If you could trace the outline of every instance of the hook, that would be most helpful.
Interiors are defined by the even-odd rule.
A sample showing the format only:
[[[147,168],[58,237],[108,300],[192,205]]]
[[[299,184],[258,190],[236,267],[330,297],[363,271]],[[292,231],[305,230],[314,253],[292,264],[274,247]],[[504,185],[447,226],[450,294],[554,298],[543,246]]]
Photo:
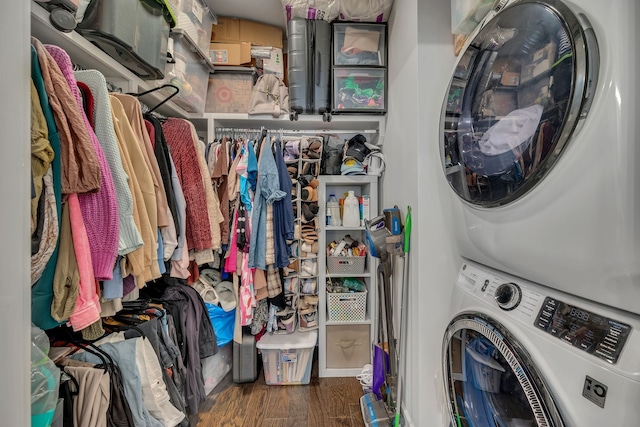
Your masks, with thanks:
[[[167,83],[155,88],[139,93],[128,93],[138,98],[165,88],[172,88],[176,91],[170,95],[166,98],[160,102],[148,111],[147,114],[151,113],[161,106],[167,102],[172,98],[179,93],[180,89],[176,86],[172,84]]]

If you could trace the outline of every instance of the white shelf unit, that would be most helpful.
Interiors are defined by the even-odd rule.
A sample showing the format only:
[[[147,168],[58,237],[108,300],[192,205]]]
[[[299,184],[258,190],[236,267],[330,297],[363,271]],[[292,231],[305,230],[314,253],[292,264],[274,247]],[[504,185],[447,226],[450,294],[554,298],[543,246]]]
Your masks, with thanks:
[[[107,81],[122,89],[126,93],[140,93],[156,87],[157,80],[144,81],[75,31],[68,33],[61,32],[51,25],[49,18],[49,12],[33,0],[31,6],[31,35],[45,44],[52,44],[60,47],[68,53],[73,63],[85,69],[94,69],[100,71],[105,77]],[[189,113],[170,100],[156,110],[162,115],[181,118],[192,119],[199,132],[206,132],[206,121],[196,119],[202,119],[202,115]],[[172,91],[164,91],[160,90],[144,96],[141,101],[153,106],[165,99]]]
[[[377,285],[377,259],[367,254],[365,272],[361,274],[328,274],[326,266],[327,261],[326,250],[327,244],[334,240],[338,241],[347,234],[360,241],[365,242],[365,227],[325,226],[326,202],[330,194],[335,194],[338,199],[347,191],[354,190],[357,196],[370,195],[370,218],[378,214],[378,177],[369,175],[335,176],[321,175],[319,179],[318,195],[320,227],[319,236],[319,377],[351,377],[360,373],[364,364],[356,361],[361,357],[356,356],[349,362],[350,352],[357,352],[361,356],[364,351],[368,359],[365,363],[372,363],[372,344],[376,335],[378,316],[376,307]],[[366,317],[364,321],[328,321],[328,299],[326,291],[326,279],[329,278],[352,277],[364,279],[367,289]],[[357,346],[357,348],[348,350],[343,354],[339,353],[344,349],[329,348],[328,342],[336,341],[335,335],[342,337],[344,332],[346,338],[339,338],[338,341],[343,342],[345,346]]]

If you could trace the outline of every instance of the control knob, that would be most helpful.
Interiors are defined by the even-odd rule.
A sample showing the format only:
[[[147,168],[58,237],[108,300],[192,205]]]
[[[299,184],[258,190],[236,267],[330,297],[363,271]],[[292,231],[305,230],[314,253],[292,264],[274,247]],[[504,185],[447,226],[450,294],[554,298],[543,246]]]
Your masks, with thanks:
[[[520,288],[517,284],[513,283],[503,283],[497,287],[494,297],[499,307],[504,310],[507,311],[515,309],[521,301],[522,297],[522,292]]]

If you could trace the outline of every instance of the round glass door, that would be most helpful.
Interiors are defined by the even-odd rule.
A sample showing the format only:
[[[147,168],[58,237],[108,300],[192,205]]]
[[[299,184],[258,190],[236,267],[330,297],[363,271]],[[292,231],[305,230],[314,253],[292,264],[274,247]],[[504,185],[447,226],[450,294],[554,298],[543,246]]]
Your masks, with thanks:
[[[445,336],[443,352],[444,378],[452,425],[459,427],[560,427],[564,425],[550,394],[542,382],[527,354],[502,326],[481,315],[461,315],[452,321]]]
[[[445,173],[453,190],[467,202],[482,207],[494,207],[510,203],[528,192],[552,167],[573,133],[588,113],[596,83],[599,64],[599,53],[593,32],[585,17],[574,15],[560,0],[521,0],[513,3],[498,13],[481,29],[462,53],[455,69],[443,107],[441,149]]]

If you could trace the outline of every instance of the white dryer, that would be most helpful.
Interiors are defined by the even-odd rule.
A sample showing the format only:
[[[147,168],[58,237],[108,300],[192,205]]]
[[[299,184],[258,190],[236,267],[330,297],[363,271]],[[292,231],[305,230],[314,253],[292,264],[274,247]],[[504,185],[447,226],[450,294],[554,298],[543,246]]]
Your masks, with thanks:
[[[640,314],[640,121],[640,97],[637,77],[640,73],[640,56],[637,45],[640,10],[636,0],[582,0],[571,3],[558,0],[515,0],[486,20],[467,42],[455,69],[443,107],[441,149],[445,175],[455,193],[456,239],[462,256],[536,282],[615,307]]]
[[[640,426],[640,332],[640,316],[603,306],[494,270],[466,260],[460,270],[454,288],[451,311],[451,320],[443,340],[443,383],[451,424],[457,427],[574,427]]]

